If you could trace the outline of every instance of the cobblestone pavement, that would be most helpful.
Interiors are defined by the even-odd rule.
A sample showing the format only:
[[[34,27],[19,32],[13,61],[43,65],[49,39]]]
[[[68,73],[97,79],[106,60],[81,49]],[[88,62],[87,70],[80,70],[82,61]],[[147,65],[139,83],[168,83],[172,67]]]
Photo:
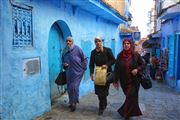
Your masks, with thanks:
[[[59,99],[58,99],[52,107],[51,111],[35,119],[38,120],[124,120],[120,116],[116,111],[122,104],[125,98],[123,94],[121,89],[118,91],[113,88],[113,86],[111,86],[110,91],[110,93],[108,97],[108,105],[103,115],[102,116],[98,116],[97,114],[98,110],[98,100],[97,96],[93,93],[91,93],[87,95],[80,98],[80,102],[77,106],[77,110],[74,112],[70,112],[67,102],[63,100]],[[140,88],[139,97],[139,104],[143,114],[143,116],[130,118],[132,119],[130,120],[180,120],[180,93],[178,93],[171,88],[167,87],[166,85],[162,83],[158,83],[155,81],[153,81],[153,88],[149,89],[150,90],[145,90],[142,88]]]

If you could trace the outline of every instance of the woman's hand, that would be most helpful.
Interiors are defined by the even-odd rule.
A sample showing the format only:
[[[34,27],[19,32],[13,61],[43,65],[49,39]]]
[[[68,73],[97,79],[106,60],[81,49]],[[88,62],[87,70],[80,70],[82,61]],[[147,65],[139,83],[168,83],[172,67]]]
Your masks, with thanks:
[[[119,88],[119,83],[117,82],[113,82],[113,84],[114,88],[118,90]]]
[[[94,74],[91,74],[90,76],[92,81],[94,81]]]
[[[109,67],[106,65],[102,65],[102,67],[101,65],[102,69],[107,69]]]
[[[138,69],[133,69],[131,72],[134,76],[137,75],[138,71]]]

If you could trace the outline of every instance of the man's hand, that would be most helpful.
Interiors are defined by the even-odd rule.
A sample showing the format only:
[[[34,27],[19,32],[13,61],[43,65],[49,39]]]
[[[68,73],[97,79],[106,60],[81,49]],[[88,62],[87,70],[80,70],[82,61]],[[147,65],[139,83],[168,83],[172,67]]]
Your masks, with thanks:
[[[138,69],[133,69],[131,72],[134,76],[137,75],[138,71]]]
[[[65,66],[63,67],[68,67],[70,65],[66,63],[62,64]]]

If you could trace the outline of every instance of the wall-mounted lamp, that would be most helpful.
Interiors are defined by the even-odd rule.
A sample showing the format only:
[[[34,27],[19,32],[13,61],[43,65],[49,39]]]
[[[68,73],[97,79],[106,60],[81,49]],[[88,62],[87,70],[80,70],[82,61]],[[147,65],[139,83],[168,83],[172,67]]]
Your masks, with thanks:
[[[131,26],[132,20],[129,16],[128,21],[128,26]]]

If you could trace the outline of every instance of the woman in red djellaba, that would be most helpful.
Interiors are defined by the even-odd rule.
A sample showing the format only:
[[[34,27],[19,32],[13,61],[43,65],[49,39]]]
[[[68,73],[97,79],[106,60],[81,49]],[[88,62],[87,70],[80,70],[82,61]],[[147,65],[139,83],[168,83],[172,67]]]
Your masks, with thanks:
[[[124,39],[123,44],[123,49],[118,55],[117,60],[116,58],[115,68],[114,73],[115,71],[115,80],[113,84],[115,88],[119,87],[119,83],[120,81],[120,85],[126,97],[124,104],[118,109],[118,113],[127,120],[131,117],[135,116],[139,116],[142,115],[141,111],[139,107],[138,100],[138,95],[140,84],[138,80],[137,81],[137,76],[144,68],[144,63],[142,58],[138,53],[134,51],[133,42],[129,39]]]

